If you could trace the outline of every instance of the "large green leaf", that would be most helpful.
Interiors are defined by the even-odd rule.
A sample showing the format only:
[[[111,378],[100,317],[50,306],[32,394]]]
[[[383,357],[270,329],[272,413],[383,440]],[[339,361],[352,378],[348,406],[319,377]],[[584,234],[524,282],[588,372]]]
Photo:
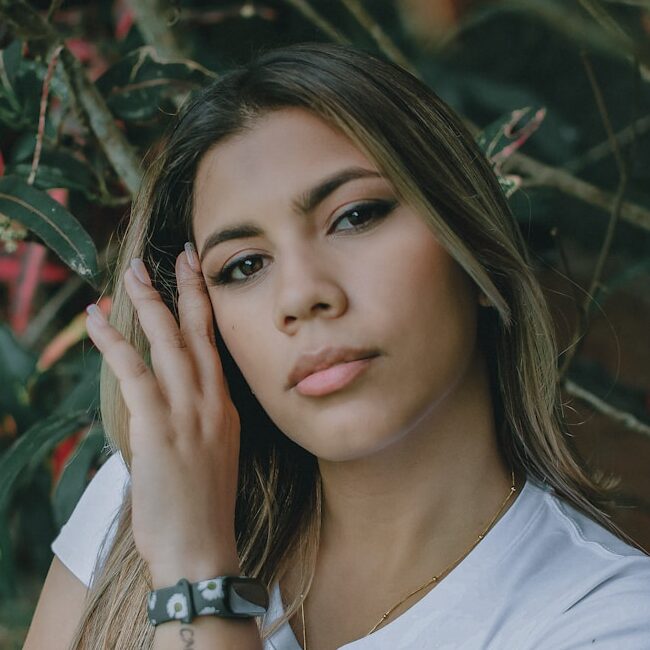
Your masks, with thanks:
[[[99,381],[101,362],[101,356],[96,349],[84,350],[82,345],[76,345],[65,353],[54,365],[38,376],[31,389],[30,393],[32,404],[36,404],[44,413],[61,412],[70,412],[84,409],[90,412],[96,412],[99,404]]]
[[[5,323],[0,323],[0,369],[7,375],[9,375],[17,381],[25,383],[30,376],[34,371],[36,366],[37,358],[35,354],[21,346],[11,329]]]
[[[19,430],[26,428],[32,424],[37,415],[32,405],[30,405],[26,386],[35,369],[37,357],[22,347],[9,327],[4,324],[0,323],[0,387],[0,415],[4,412],[12,415],[16,421]]]
[[[15,40],[6,48],[0,51],[0,122],[13,125],[21,119],[21,106],[20,101],[16,94],[13,84],[21,61],[21,41]]]
[[[160,59],[153,47],[145,46],[131,52],[108,70],[97,80],[96,84],[114,114],[121,119],[132,121],[141,121],[154,118],[159,115],[161,107],[168,104],[170,97],[181,92],[189,92],[204,85],[216,75],[194,61],[184,60],[171,62]]]
[[[59,528],[64,525],[72,513],[87,484],[88,473],[92,465],[100,455],[105,443],[104,432],[102,426],[95,426],[77,446],[71,458],[68,462],[57,484],[53,497],[53,507],[56,524]]]
[[[0,598],[5,598],[14,594],[15,590],[15,561],[12,541],[9,529],[8,520],[5,513],[0,511]]]
[[[40,237],[45,244],[60,256],[63,261],[74,271],[96,288],[98,272],[96,248],[91,238],[74,216],[59,203],[44,192],[35,188],[16,176],[7,176],[0,179],[0,214],[17,221]]]
[[[19,39],[14,39],[7,47],[0,51],[0,76],[2,80],[2,85],[9,86],[13,84],[20,65],[23,42]]]
[[[89,422],[89,416],[86,410],[64,413],[56,413],[38,422],[20,436],[8,450],[0,457],[0,513],[5,512],[15,483],[21,473],[33,460],[35,456],[41,456],[49,451],[57,444]]]
[[[41,151],[39,163],[33,186],[40,189],[61,188],[66,188],[83,192],[91,200],[95,198],[98,193],[97,184],[89,163],[78,158],[72,152],[52,147],[45,142]],[[18,139],[13,148],[11,156],[6,167],[6,175],[14,175],[26,178],[30,175],[36,140],[36,136],[31,132]]]

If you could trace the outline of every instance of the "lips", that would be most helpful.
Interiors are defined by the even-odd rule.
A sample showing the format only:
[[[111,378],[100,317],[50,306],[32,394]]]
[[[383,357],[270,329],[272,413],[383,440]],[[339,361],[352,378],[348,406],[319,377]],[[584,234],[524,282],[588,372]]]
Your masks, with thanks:
[[[338,347],[327,347],[312,353],[308,353],[301,355],[288,377],[287,389],[291,389],[308,376],[321,370],[324,370],[338,364],[365,359],[378,356],[379,352],[375,349],[364,348]]]

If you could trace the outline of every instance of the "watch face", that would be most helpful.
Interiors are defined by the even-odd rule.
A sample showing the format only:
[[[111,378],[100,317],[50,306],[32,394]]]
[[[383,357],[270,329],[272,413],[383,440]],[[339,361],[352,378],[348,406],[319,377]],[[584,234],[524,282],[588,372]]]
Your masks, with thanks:
[[[267,589],[259,581],[252,579],[246,579],[235,577],[228,577],[228,603],[229,608],[232,612],[237,614],[260,615],[264,614],[268,608],[269,600]]]

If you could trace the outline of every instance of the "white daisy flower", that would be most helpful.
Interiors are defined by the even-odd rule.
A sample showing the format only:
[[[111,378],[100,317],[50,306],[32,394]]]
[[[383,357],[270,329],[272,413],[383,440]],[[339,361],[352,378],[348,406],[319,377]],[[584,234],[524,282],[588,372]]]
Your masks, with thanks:
[[[177,593],[172,595],[166,603],[166,610],[169,617],[176,619],[184,618],[188,613],[188,603],[185,595]]]
[[[201,609],[198,613],[198,614],[203,615],[211,614],[215,614],[217,610],[216,609],[215,607],[207,606]]]
[[[221,584],[214,580],[206,580],[198,583],[198,589],[202,597],[206,600],[214,600],[223,595],[223,592],[220,585]]]
[[[153,610],[155,607],[157,599],[157,595],[154,591],[149,596],[148,604],[150,610]]]

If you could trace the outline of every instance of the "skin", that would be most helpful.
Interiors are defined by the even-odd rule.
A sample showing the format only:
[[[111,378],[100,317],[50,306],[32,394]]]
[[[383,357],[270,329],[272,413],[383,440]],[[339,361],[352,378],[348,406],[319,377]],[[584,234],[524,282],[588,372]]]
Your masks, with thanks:
[[[342,214],[363,201],[395,201],[397,196],[386,178],[357,178],[342,185],[305,216],[294,212],[293,200],[331,174],[352,166],[378,172],[378,168],[343,135],[302,108],[280,109],[259,120],[250,131],[216,144],[201,161],[195,183],[193,234],[199,252],[212,231],[250,220],[265,230],[265,236],[229,241],[209,249],[199,263],[180,254],[176,266],[179,289],[180,328],[148,282],[139,263],[123,279],[152,347],[153,375],[119,333],[95,315],[88,317],[88,332],[116,374],[131,415],[133,526],[137,547],[149,565],[155,587],[239,571],[233,528],[240,422],[229,396],[214,343],[213,314],[223,340],[264,409],[286,435],[317,456],[323,483],[324,505],[321,545],[313,584],[305,605],[310,650],[330,650],[365,635],[387,609],[451,563],[476,540],[508,494],[511,477],[497,450],[486,366],[476,342],[476,314],[485,299],[415,211],[403,202],[360,232]],[[320,397],[306,397],[287,387],[287,376],[300,354],[329,345],[373,346],[381,353],[361,376],[341,391]],[[197,647],[261,648],[254,623],[202,617],[191,624]],[[230,261],[259,254],[254,276],[247,284],[213,286],[212,278]],[[47,629],[59,590],[47,581],[33,628]],[[179,626],[170,624],[156,627],[155,649],[179,647]],[[299,568],[298,563],[280,582],[285,602],[294,597]],[[429,586],[395,610],[388,623],[426,594]],[[301,641],[302,628],[296,616],[290,623]],[[382,571],[382,589],[377,588],[377,572]],[[248,271],[240,263],[236,278]]]

